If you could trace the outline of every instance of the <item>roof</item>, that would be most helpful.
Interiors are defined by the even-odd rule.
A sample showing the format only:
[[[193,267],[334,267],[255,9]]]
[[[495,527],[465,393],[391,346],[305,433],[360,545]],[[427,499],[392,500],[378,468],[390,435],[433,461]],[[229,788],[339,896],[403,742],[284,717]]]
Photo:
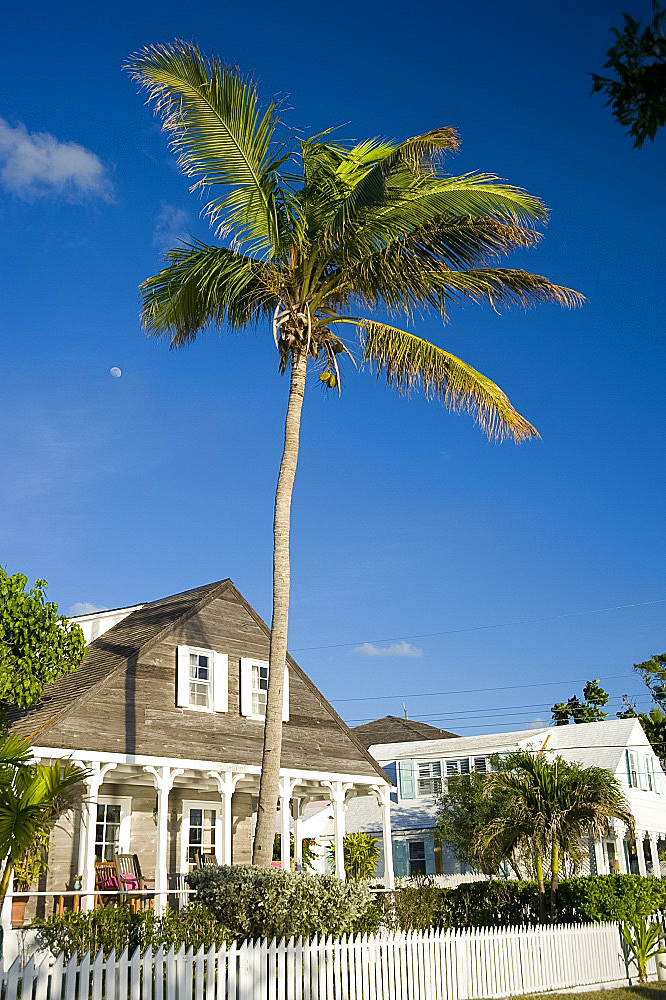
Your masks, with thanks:
[[[72,673],[45,687],[41,703],[29,710],[12,709],[7,715],[13,730],[30,737],[56,719],[58,725],[68,716],[74,716],[83,699],[112,674],[134,664],[178,625],[184,623],[217,597],[226,592],[232,593],[270,639],[270,629],[228,578],[141,605],[89,644],[82,664]],[[287,662],[316,697],[335,725],[339,727],[373,772],[387,782],[387,777],[376,760],[348,727],[298,664],[287,653]],[[48,745],[48,736],[44,735],[44,745]]]
[[[390,744],[400,742],[409,742],[427,740],[437,740],[455,738],[456,734],[437,728],[426,723],[389,715],[352,728],[352,731],[360,742],[367,748],[381,744]]]
[[[566,759],[587,766],[603,767],[615,773],[619,765],[624,749],[628,746],[650,749],[650,745],[637,719],[613,719],[591,723],[544,727],[535,729],[444,739],[432,739],[421,742],[418,747],[418,756],[422,759],[440,759],[480,755],[489,755],[518,747],[540,749],[543,745],[546,753],[554,753]],[[389,744],[371,745],[370,752],[382,763],[414,756],[414,748],[410,740]]]
[[[223,580],[167,597],[141,606],[88,645],[83,662],[74,672],[45,687],[42,701],[32,709],[24,712],[14,708],[7,713],[14,729],[30,735],[49,722],[54,716],[63,714],[95,685],[138,654],[147,644],[160,638],[162,634],[182,619],[195,612],[199,606],[226,586],[231,581]]]

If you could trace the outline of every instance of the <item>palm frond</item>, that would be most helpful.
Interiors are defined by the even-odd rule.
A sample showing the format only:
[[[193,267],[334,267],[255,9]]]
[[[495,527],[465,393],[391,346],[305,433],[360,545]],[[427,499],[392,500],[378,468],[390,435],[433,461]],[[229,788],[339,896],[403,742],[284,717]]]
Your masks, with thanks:
[[[220,235],[230,233],[240,242],[251,242],[255,250],[278,249],[284,236],[285,220],[280,218],[277,195],[279,169],[286,157],[284,149],[275,142],[277,110],[273,103],[261,114],[254,82],[216,59],[206,60],[195,45],[176,40],[173,44],[148,46],[132,56],[126,65],[132,77],[148,94],[148,100],[162,119],[162,127],[170,136],[171,147],[178,153],[179,165],[187,176],[196,179],[193,188],[208,190],[220,185],[230,188],[224,196],[216,195],[208,201],[205,211]]]
[[[407,393],[416,388],[422,389],[428,399],[437,398],[453,412],[469,412],[491,440],[501,440],[507,436],[517,442],[539,436],[537,430],[515,410],[502,390],[489,379],[450,353],[415,335],[380,322],[364,318],[350,318],[343,321],[355,323],[359,331],[364,351],[363,359],[376,369],[378,376],[383,373],[388,384],[402,393]]]
[[[402,174],[403,182],[412,180],[413,175],[420,177],[432,175],[435,158],[446,150],[458,150],[459,138],[455,128],[442,127],[411,138],[400,144],[384,143],[373,140],[352,148],[342,160],[336,171],[337,177],[344,182],[344,195],[333,217],[329,237],[334,240],[339,239],[344,228],[369,207],[385,205],[389,183],[392,177],[397,185],[396,175]]]
[[[174,249],[166,255],[167,267],[142,283],[142,323],[149,335],[169,336],[173,348],[192,340],[210,324],[219,325],[226,321],[234,328],[245,327],[263,316],[268,317],[274,308],[279,288],[278,273],[272,265],[226,248],[196,243]]]
[[[541,200],[516,187],[501,182],[492,174],[470,174],[448,178],[426,178],[415,182],[406,172],[393,176],[384,201],[377,205],[367,204],[364,211],[355,221],[355,226],[345,229],[345,237],[332,253],[332,260],[339,265],[354,260],[358,261],[391,245],[426,227],[433,225],[445,225],[455,220],[468,218],[503,223],[531,231],[548,220],[548,212]]]

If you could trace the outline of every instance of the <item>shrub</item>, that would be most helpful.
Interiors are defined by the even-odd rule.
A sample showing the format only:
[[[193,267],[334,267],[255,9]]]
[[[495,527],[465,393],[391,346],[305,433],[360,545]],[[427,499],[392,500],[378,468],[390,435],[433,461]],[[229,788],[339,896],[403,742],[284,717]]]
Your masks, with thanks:
[[[563,922],[571,918],[564,914],[576,915],[584,922],[618,921],[633,924],[666,906],[666,883],[659,878],[634,875],[615,874],[603,876],[577,877],[565,880],[559,885],[558,898]]]
[[[55,955],[62,951],[68,959],[74,951],[83,954],[89,951],[94,955],[101,949],[106,957],[114,948],[119,955],[126,946],[132,954],[138,946],[142,952],[149,947],[179,948],[181,944],[196,950],[203,945],[205,949],[231,941],[232,936],[207,908],[195,902],[179,911],[167,910],[161,915],[152,910],[132,914],[127,907],[118,906],[82,913],[65,913],[62,917],[54,916],[44,921],[36,921],[33,926],[38,932],[40,946],[49,948]]]
[[[393,927],[405,930],[411,929],[523,925],[539,924],[539,905],[538,886],[536,882],[512,880],[490,880],[463,884],[451,889],[439,888],[425,878],[419,884],[399,889],[384,898],[386,922]],[[633,923],[666,906],[666,884],[659,879],[630,875],[604,875],[567,879],[560,883],[558,893],[559,922],[576,923],[614,921]]]
[[[380,922],[380,912],[366,884],[356,882],[344,883],[332,876],[285,872],[280,869],[233,866],[212,866],[192,871],[185,880],[197,891],[197,898],[237,938],[270,938],[308,937],[370,932],[376,930]]]
[[[359,832],[345,835],[343,839],[343,860],[346,877],[355,880],[368,880],[374,877],[379,855],[378,840],[367,833]],[[328,848],[330,869],[335,870],[335,848],[332,843]]]

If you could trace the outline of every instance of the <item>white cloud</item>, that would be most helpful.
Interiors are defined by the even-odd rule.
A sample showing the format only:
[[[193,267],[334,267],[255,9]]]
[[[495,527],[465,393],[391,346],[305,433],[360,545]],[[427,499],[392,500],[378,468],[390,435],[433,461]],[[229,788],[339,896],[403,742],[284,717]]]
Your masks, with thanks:
[[[163,201],[156,220],[153,235],[153,246],[163,253],[169,250],[177,243],[187,239],[187,232],[190,222],[190,216],[186,211]]]
[[[108,610],[106,607],[100,606],[87,602],[76,602],[68,609],[68,617],[75,617]]]
[[[42,197],[60,195],[71,201],[81,201],[91,198],[101,198],[107,201],[112,201],[112,186],[105,167],[97,155],[75,142],[61,141],[49,133],[29,133],[25,125],[20,122],[14,127],[0,117],[0,184],[9,192],[27,201]]]
[[[354,652],[360,655],[372,657],[405,657],[410,658],[421,657],[423,654],[423,650],[403,640],[386,647],[375,646],[377,645],[367,642],[355,648]]]
[[[545,722],[542,718],[537,717],[530,722],[526,727],[526,729],[540,729],[547,728],[550,724],[549,722]]]

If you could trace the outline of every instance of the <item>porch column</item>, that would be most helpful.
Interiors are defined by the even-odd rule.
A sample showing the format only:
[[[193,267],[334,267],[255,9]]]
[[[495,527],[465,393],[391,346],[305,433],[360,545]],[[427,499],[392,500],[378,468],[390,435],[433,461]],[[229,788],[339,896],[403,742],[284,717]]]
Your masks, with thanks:
[[[162,913],[168,904],[168,800],[175,778],[184,773],[184,768],[177,768],[173,769],[167,765],[156,767],[146,764],[144,771],[152,775],[157,793],[157,852],[155,874],[155,912]]]
[[[635,841],[639,873],[644,878],[647,874],[644,849],[644,844],[645,832],[636,832],[635,837]]]
[[[385,887],[390,889],[394,888],[394,876],[392,842],[390,807],[391,803],[390,796],[390,787],[386,785],[376,785],[371,787],[379,803],[382,813],[382,828],[384,863],[384,883]]]
[[[298,782],[298,779],[291,779],[286,774],[280,778],[279,786],[280,843],[281,847],[281,865],[283,870],[290,871],[290,834],[291,800],[293,789]]]
[[[221,800],[222,822],[222,845],[216,845],[216,855],[219,864],[232,865],[232,798],[238,781],[245,777],[244,772],[226,772],[210,771],[207,775],[216,781]]]
[[[597,873],[599,875],[608,873],[608,867],[603,846],[603,840],[596,838],[594,840],[594,855],[596,863]]]
[[[624,837],[623,833],[618,831],[616,827],[613,833],[614,843],[616,855],[616,859],[619,867],[619,873],[626,874],[628,873],[627,859],[626,860]]]
[[[653,873],[656,877],[661,878],[661,867],[658,852],[658,839],[654,834],[650,834],[650,849],[653,869]]]
[[[85,817],[85,828],[82,827],[81,834],[85,839],[85,863],[82,868],[83,884],[82,910],[94,910],[95,871],[95,835],[99,790],[106,774],[117,766],[114,762],[103,764],[95,760],[89,766],[90,773],[84,780],[86,791],[82,805],[82,818]]]
[[[334,813],[334,838],[335,860],[335,875],[342,881],[346,881],[346,876],[344,864],[344,842],[345,828],[346,794],[349,789],[353,787],[352,783],[346,783],[340,780],[326,781],[320,782],[330,789]]]
[[[292,798],[292,809],[294,844],[294,863],[296,871],[303,871],[302,831],[302,812],[305,799],[301,797]]]

